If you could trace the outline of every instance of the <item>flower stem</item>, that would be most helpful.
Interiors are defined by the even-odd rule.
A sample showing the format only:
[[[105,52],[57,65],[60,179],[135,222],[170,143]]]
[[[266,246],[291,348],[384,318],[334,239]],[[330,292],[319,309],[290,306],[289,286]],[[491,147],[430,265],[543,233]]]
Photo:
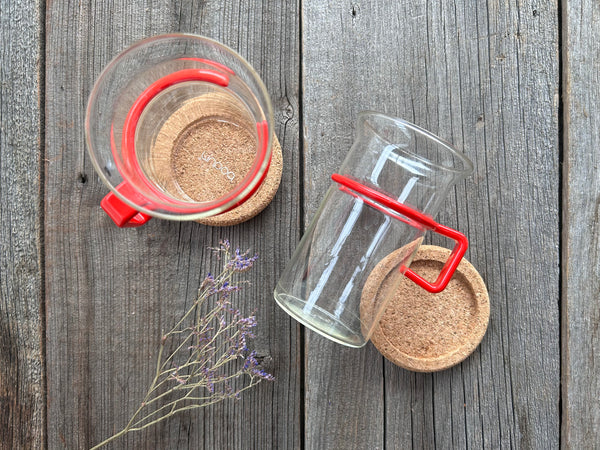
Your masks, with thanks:
[[[255,337],[249,329],[255,325],[254,316],[245,318],[229,302],[229,295],[240,288],[230,284],[235,273],[248,270],[257,257],[250,258],[236,250],[233,259],[228,241],[223,241],[215,252],[223,256],[223,271],[214,278],[209,273],[198,292],[196,299],[171,330],[161,336],[154,377],[141,403],[124,428],[91,449],[96,450],[132,431],[141,430],[167,419],[177,413],[211,405],[233,397],[238,398],[242,392],[254,386],[263,379],[274,379],[259,368],[253,352],[248,357],[243,354],[247,351],[246,339]],[[247,375],[251,378],[245,386],[234,389],[228,381]],[[219,296],[213,308],[204,308],[210,296]],[[234,364],[240,358],[245,359],[243,366]],[[176,347],[166,355],[167,348]],[[203,315],[204,309],[211,309]]]
[[[96,450],[104,446],[129,432],[130,431],[132,431],[126,427],[124,429],[91,448],[90,450]]]

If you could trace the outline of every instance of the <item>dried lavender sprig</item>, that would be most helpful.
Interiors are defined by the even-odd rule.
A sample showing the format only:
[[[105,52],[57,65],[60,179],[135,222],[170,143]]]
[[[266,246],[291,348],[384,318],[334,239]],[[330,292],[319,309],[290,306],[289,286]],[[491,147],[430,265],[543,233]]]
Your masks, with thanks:
[[[240,285],[233,285],[232,280],[235,274],[250,270],[258,256],[249,256],[237,249],[232,253],[229,241],[220,241],[219,247],[212,249],[219,259],[223,261],[223,270],[216,277],[209,273],[201,284],[196,300],[171,330],[161,337],[154,378],[142,402],[125,427],[119,432],[92,448],[97,449],[130,432],[144,429],[181,412],[211,405],[229,398],[239,398],[241,393],[264,380],[274,380],[273,376],[261,369],[255,353],[248,350],[247,341],[255,336],[251,329],[257,325],[254,315],[245,317],[229,303],[229,296],[240,289]],[[216,306],[205,315],[201,315],[201,307],[213,296],[217,296]],[[183,336],[175,349],[163,358],[166,344],[179,336]],[[249,377],[246,385],[235,390],[229,383],[245,375]],[[243,365],[230,374],[221,373],[241,358],[245,361]],[[148,407],[170,396],[176,396],[152,411]],[[180,366],[175,363],[178,359],[184,360]],[[191,319],[192,325],[184,326]],[[193,395],[203,391],[207,394]]]

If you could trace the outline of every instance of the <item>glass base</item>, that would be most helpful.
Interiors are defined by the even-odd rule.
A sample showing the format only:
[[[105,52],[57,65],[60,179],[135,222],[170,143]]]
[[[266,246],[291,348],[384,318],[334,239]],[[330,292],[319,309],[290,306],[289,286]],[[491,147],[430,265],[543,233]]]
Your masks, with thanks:
[[[303,310],[306,302],[303,300],[283,292],[279,285],[275,289],[274,297],[278,305],[291,316],[306,327],[327,338],[333,341],[343,345],[355,348],[361,348],[367,343],[362,333],[357,333],[346,326],[330,313],[315,305],[310,309],[310,317],[306,316]]]

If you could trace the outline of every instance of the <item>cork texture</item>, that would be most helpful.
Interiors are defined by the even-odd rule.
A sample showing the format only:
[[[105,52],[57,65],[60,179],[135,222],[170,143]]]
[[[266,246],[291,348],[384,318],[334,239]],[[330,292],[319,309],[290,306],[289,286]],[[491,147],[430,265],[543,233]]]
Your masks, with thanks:
[[[282,177],[283,159],[282,150],[277,137],[273,134],[272,158],[269,170],[262,184],[254,195],[241,205],[228,212],[214,216],[198,220],[199,223],[211,226],[226,226],[239,224],[254,217],[270,204],[278,189]]]
[[[150,176],[155,183],[172,196],[183,200],[203,202],[216,200],[231,191],[246,175],[252,166],[256,153],[257,141],[255,135],[255,123],[244,106],[236,97],[220,92],[213,92],[188,100],[170,116],[161,127],[154,142],[151,154]]]
[[[174,175],[181,190],[189,197],[195,201],[200,202],[211,201],[227,195],[249,171],[253,164],[256,154],[256,138],[249,130],[234,124],[213,118],[206,118],[192,123],[182,131],[174,143],[171,160]]]
[[[371,337],[371,341],[383,356],[395,364],[406,369],[419,372],[430,372],[442,370],[457,364],[469,356],[480,343],[487,329],[490,309],[489,298],[485,284],[478,272],[464,257],[445,290],[437,294],[429,293],[404,276],[394,291]],[[405,255],[402,248],[385,257],[371,273],[364,287],[361,302],[361,315],[370,314],[369,305],[373,303],[373,296],[385,291],[391,281],[390,273],[398,267]],[[442,247],[422,245],[412,261],[410,268],[427,280],[435,281],[451,251]],[[382,300],[376,297],[375,305]]]

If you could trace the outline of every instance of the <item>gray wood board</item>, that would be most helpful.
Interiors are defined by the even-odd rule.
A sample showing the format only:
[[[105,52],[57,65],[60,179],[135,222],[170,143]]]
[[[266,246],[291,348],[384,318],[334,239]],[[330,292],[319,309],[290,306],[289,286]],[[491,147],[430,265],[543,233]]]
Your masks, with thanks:
[[[307,135],[305,163],[306,223],[310,220],[352,142],[357,113],[368,108],[411,120],[453,143],[474,162],[476,172],[449,195],[436,219],[465,232],[471,241],[467,257],[481,273],[488,287],[492,309],[489,329],[479,349],[461,365],[437,374],[413,374],[382,360],[370,344],[362,350],[345,350],[307,331],[306,406],[306,448],[433,448],[497,447],[550,448],[558,447],[560,418],[559,277],[558,16],[556,1],[542,5],[528,1],[520,4],[479,2],[357,2],[338,5],[309,0],[303,2],[303,119]]]
[[[600,90],[600,55],[596,44],[600,39],[600,25],[596,19],[600,13],[600,5],[594,1],[579,0],[564,3],[563,15],[564,81],[563,97],[565,102],[564,115],[563,218],[563,289],[562,293],[563,379],[563,425],[562,442],[565,448],[596,448],[600,442],[600,411],[597,404],[600,393],[600,220],[600,118],[599,114]]]
[[[40,175],[43,155],[41,119],[43,96],[41,83],[43,26],[42,9],[38,1],[1,0],[0,5],[0,448],[44,448],[44,407],[42,323],[41,229],[42,212]]]
[[[261,258],[249,276],[251,283],[237,300],[244,311],[256,310],[259,326],[253,348],[271,364],[269,368],[278,380],[274,383],[263,383],[238,400],[178,417],[118,441],[114,448],[299,448],[301,437],[301,349],[299,345],[299,326],[277,307],[271,296],[278,274],[299,238],[299,167],[298,130],[299,58],[298,5],[235,1],[161,2],[119,1],[108,4],[100,1],[83,4],[54,2],[48,4],[47,73],[46,271],[47,321],[48,441],[50,448],[86,448],[121,429],[142,398],[153,373],[161,329],[168,329],[189,305],[207,271],[215,266],[206,247],[216,245],[221,238],[259,253]],[[258,70],[271,94],[275,111],[276,130],[283,147],[285,171],[280,189],[272,204],[259,217],[235,227],[220,229],[195,224],[153,220],[140,229],[117,229],[98,204],[107,190],[96,175],[86,153],[83,128],[85,105],[93,82],[112,57],[138,39],[165,32],[192,32],[215,38],[237,50]]]

